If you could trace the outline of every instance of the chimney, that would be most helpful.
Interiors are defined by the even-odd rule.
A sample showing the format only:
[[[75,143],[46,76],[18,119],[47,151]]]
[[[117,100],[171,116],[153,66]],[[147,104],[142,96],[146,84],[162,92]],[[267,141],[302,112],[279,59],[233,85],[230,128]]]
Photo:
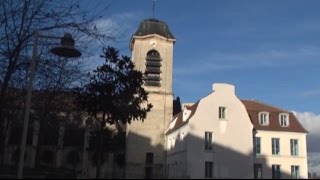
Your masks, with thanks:
[[[212,86],[212,90],[216,93],[232,94],[235,95],[235,86],[230,84],[224,83],[214,83]]]

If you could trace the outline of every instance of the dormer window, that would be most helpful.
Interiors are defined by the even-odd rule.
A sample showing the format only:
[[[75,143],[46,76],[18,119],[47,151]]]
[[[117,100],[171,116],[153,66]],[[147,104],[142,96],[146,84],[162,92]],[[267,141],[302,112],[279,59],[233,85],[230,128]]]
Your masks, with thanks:
[[[259,124],[263,126],[265,126],[269,125],[269,113],[267,112],[260,112],[259,115]]]
[[[285,113],[281,113],[279,116],[279,122],[281,127],[288,127],[289,125],[289,115]]]

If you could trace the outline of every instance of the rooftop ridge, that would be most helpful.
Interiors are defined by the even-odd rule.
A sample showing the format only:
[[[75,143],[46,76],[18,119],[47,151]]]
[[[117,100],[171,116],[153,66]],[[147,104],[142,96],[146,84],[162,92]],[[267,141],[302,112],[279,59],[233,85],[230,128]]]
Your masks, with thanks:
[[[197,101],[197,102],[192,105],[191,105],[190,109],[187,109],[191,111],[190,115],[188,117],[184,122],[183,119],[183,112],[184,112],[183,110],[175,116],[174,116],[170,122],[171,124],[176,118],[177,122],[176,120],[174,127],[170,128],[169,129],[170,125],[168,128],[165,132],[165,134],[169,134],[176,130],[177,129],[189,123],[190,118],[194,115],[197,109],[200,102],[201,101]]]
[[[279,110],[282,111],[289,113],[291,113],[291,111],[284,109],[274,105],[272,105],[268,103],[255,99],[241,99],[243,98],[239,99],[242,101],[243,100],[247,101],[251,101],[262,104],[263,105],[271,107]]]

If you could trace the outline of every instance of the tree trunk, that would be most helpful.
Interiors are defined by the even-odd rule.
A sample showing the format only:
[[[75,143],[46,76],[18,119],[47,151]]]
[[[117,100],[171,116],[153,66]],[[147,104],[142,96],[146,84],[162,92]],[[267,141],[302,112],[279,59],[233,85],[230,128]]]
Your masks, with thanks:
[[[7,138],[9,125],[9,120],[4,118],[2,122],[1,121],[0,129],[1,127],[0,134],[1,132],[0,139],[1,137],[0,144],[2,148],[0,150],[0,164],[4,164],[5,150],[6,144],[7,146],[8,136]]]
[[[35,157],[35,166],[33,167],[38,168],[40,167],[41,157],[41,144],[43,143],[44,135],[44,122],[43,118],[40,118],[39,127],[38,141],[36,146]]]
[[[41,163],[41,157],[42,145],[44,142],[44,137],[46,133],[45,134],[46,125],[47,117],[48,119],[47,115],[49,111],[48,112],[48,107],[47,103],[50,101],[46,98],[48,97],[44,97],[43,102],[44,100],[44,106],[41,113],[39,125],[39,136],[38,143],[36,148],[35,163],[35,168],[39,168]]]
[[[102,148],[103,142],[103,129],[105,125],[105,113],[103,113],[103,115],[101,123],[99,135],[98,152],[97,166],[96,175],[96,179],[100,179],[101,173],[102,157],[102,150],[103,146]]]
[[[96,179],[100,179],[101,173],[101,169],[102,159],[101,161],[102,156],[102,152],[103,136],[103,127],[100,128],[99,136],[98,151],[97,167],[96,172]]]

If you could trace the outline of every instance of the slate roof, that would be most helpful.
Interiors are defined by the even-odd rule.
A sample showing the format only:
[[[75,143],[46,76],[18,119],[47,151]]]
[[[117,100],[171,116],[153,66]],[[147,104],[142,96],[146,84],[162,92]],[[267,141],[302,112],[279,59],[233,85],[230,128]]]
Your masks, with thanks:
[[[241,100],[245,107],[250,118],[251,122],[255,128],[255,129],[259,130],[274,131],[289,132],[308,133],[306,130],[300,123],[296,117],[292,112],[264,103],[254,100]],[[188,123],[190,119],[195,113],[198,107],[199,101],[198,102],[194,104],[191,106],[186,106],[187,109],[192,111],[189,117],[184,122],[183,119],[183,111],[174,116],[172,121],[177,120],[172,128],[167,130],[168,131],[164,134],[169,134],[174,131],[178,129]],[[259,120],[259,112],[268,112],[269,114],[269,125],[265,126],[260,125]],[[279,114],[281,113],[285,113],[289,114],[289,126],[287,127],[281,127],[280,125],[279,118]]]
[[[166,38],[172,39],[176,39],[175,38],[169,29],[168,25],[164,22],[154,18],[149,18],[151,19],[147,19],[141,22],[137,31],[135,32],[134,36],[144,36],[152,34],[156,34]]]
[[[198,100],[198,102],[190,106],[186,106],[185,108],[189,110],[191,110],[191,112],[188,118],[184,121],[183,120],[183,110],[179,113],[173,117],[173,121],[177,118],[177,119],[174,126],[172,127],[174,128],[168,129],[168,131],[164,134],[168,134],[176,130],[177,129],[178,129],[188,123],[190,118],[194,115],[197,109],[199,102]],[[170,122],[171,124],[172,122],[172,121]]]
[[[252,123],[257,130],[275,131],[290,132],[307,133],[307,132],[301,124],[293,113],[283,109],[254,100],[241,100],[242,102],[245,106],[250,118]],[[263,112],[261,111],[269,112],[269,125],[266,126],[260,125],[259,120],[259,112]],[[279,114],[281,113],[285,113],[289,114],[289,126],[287,127],[281,127],[280,125],[279,118]]]

